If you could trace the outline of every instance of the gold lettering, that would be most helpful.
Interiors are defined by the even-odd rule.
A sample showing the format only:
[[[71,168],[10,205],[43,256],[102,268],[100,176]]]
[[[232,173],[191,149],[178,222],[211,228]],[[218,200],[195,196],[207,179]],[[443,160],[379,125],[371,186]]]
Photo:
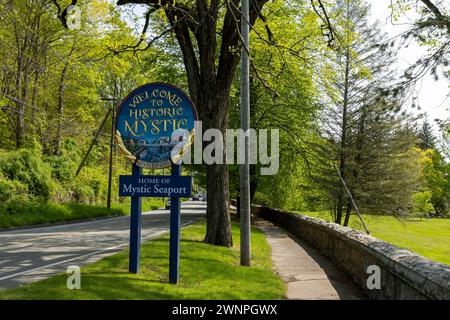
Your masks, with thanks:
[[[183,100],[179,97],[178,96],[174,102],[175,105],[179,107],[181,105],[182,101]]]
[[[182,119],[178,121],[178,128],[187,129],[187,123],[188,123],[187,119]]]
[[[147,132],[147,124],[142,120],[140,120],[140,122],[143,126],[144,128],[144,132]]]
[[[160,121],[154,120],[156,121],[152,121],[151,123],[153,127],[151,130],[152,133],[156,135],[157,134],[161,131],[160,130],[158,126],[157,126],[159,122]]]
[[[138,110],[131,110],[130,108],[130,118],[134,118],[137,119],[138,117]]]
[[[138,134],[138,123],[137,119],[131,127],[127,120],[126,122],[125,120],[125,132],[129,131],[133,136],[139,137],[144,135],[146,133],[139,135]]]

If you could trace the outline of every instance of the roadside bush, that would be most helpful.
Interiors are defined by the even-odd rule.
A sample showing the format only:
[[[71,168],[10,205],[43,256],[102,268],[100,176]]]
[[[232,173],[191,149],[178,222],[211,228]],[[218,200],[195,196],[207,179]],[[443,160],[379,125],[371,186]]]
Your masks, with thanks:
[[[22,198],[27,198],[28,196],[28,190],[27,186],[19,181],[15,180],[10,180],[3,177],[1,173],[0,174],[0,203],[5,203],[14,199]]]
[[[45,161],[51,165],[52,171],[52,177],[60,182],[64,182],[73,179],[78,165],[79,165],[80,159],[79,154],[77,153],[75,141],[69,138],[65,139],[62,145],[62,155],[53,155],[45,157]]]
[[[100,201],[104,198],[106,187],[107,182],[104,175],[96,168],[84,167],[80,173],[78,177],[74,178],[67,186],[68,190],[71,190],[71,200],[78,202],[92,204]]]
[[[22,191],[26,189],[22,186],[25,186],[29,196],[46,202],[50,197],[53,189],[55,185],[51,177],[51,167],[41,159],[41,150],[36,147],[32,149],[21,149],[14,151],[4,152],[6,151],[0,152],[0,172],[4,179],[3,188],[14,188],[11,190]]]

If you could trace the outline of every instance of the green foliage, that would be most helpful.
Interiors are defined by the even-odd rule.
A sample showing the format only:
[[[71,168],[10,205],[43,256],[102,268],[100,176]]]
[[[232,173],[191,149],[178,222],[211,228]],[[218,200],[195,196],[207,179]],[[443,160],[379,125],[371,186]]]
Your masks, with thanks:
[[[22,149],[15,151],[0,151],[0,173],[3,178],[2,180],[7,179],[11,182],[3,182],[3,188],[6,188],[6,183],[12,188],[10,192],[16,191],[22,195],[26,189],[28,196],[38,200],[47,201],[50,197],[55,186],[55,185],[51,178],[51,169],[49,165],[42,160],[41,151],[36,148],[31,149]],[[6,194],[6,190],[3,194]]]
[[[75,201],[85,203],[93,203],[99,200],[102,195],[105,196],[106,186],[106,178],[98,168],[89,167],[85,167],[80,173],[77,177],[67,184],[68,188],[72,191],[71,198]]]
[[[423,150],[435,148],[436,146],[436,138],[433,133],[432,128],[427,119],[426,118],[422,125],[417,134],[419,139],[419,141],[418,146]]]
[[[256,32],[252,34],[252,59],[253,67],[250,72],[251,98],[251,129],[279,129],[280,164],[279,171],[275,176],[260,176],[261,164],[250,165],[252,195],[254,191],[254,201],[271,206],[292,208],[307,205],[298,190],[304,181],[305,157],[309,150],[309,143],[315,138],[316,122],[319,106],[317,102],[317,87],[315,83],[314,68],[316,64],[314,53],[308,49],[313,47],[319,50],[324,46],[317,16],[309,6],[304,3],[288,3],[278,0],[266,4],[266,20],[257,22],[255,26]],[[229,128],[240,128],[240,95],[239,82],[236,81],[231,96]],[[231,196],[238,195],[239,181],[239,166],[230,166]],[[278,45],[268,45],[267,40],[259,35],[267,33],[267,27],[271,30],[270,40]]]
[[[434,210],[434,208],[431,202],[432,195],[432,191],[424,191],[422,192],[418,192],[413,194],[413,213],[421,214],[421,215],[425,214],[430,213]]]
[[[0,174],[0,202],[5,203],[17,199],[24,199],[24,200],[28,198],[28,190],[27,185],[19,181],[7,179]]]
[[[62,142],[61,153],[58,155],[50,155],[43,158],[48,163],[49,163],[52,169],[52,177],[60,182],[65,182],[69,181],[74,178],[76,170],[81,160],[80,153],[81,150],[77,149],[76,142],[73,138],[67,138]]]
[[[450,162],[444,158],[438,150],[434,149],[430,149],[423,151],[422,161],[423,173],[427,188],[431,191],[431,202],[433,205],[435,211],[440,214],[447,214],[450,209]]]
[[[393,53],[384,42],[386,37],[367,21],[368,5],[364,0],[340,0],[323,3],[335,33],[332,49],[326,46],[326,28],[309,1],[291,2],[276,0],[264,4],[264,16],[257,20],[252,32],[251,97],[251,128],[280,129],[280,170],[276,176],[260,176],[260,165],[251,165],[251,178],[255,201],[271,206],[302,210],[332,210],[348,206],[345,194],[333,166],[345,162],[341,171],[357,201],[365,212],[397,213],[401,210],[418,210],[414,199],[423,205],[420,210],[429,209],[429,201],[420,198],[426,190],[431,192],[431,203],[438,214],[446,214],[450,208],[450,169],[445,150],[437,151],[429,124],[425,124],[419,135],[421,148],[434,150],[426,155],[415,149],[410,127],[410,119],[390,110],[401,109],[400,103],[377,94],[390,86]],[[153,81],[166,81],[187,89],[187,81],[182,52],[173,33],[167,33],[167,19],[162,9],[153,13],[147,34],[155,35],[164,34],[144,50],[150,40],[136,36],[137,21],[142,22],[142,12],[129,10],[125,20],[117,6],[106,1],[82,2],[82,29],[65,30],[59,20],[44,2],[11,1],[0,3],[0,13],[5,25],[0,31],[0,149],[11,150],[17,149],[17,120],[24,120],[22,147],[27,149],[0,152],[0,200],[14,212],[15,203],[54,201],[58,203],[76,202],[88,204],[104,203],[106,199],[107,175],[111,121],[107,121],[80,174],[76,177],[76,170],[106,112],[136,86]],[[415,37],[431,48],[438,49],[447,37],[447,33],[437,33],[424,37],[424,30],[438,28],[431,12],[420,10],[418,19],[432,24],[414,31]],[[118,175],[130,172],[129,164],[114,152],[113,203],[128,210],[128,200],[117,197]],[[240,82],[235,78],[230,97],[229,128],[238,128],[240,121]],[[231,197],[238,195],[239,167],[230,165]],[[393,1],[394,18],[406,10],[412,10],[412,0]],[[196,175],[196,183],[204,185],[204,168],[190,166]],[[225,6],[219,10],[218,29],[222,28]],[[161,200],[147,201],[148,208],[163,205]],[[342,124],[344,100],[347,105],[346,126]],[[344,98],[344,87],[352,98]],[[345,130],[347,140],[339,143]],[[217,36],[219,48],[222,35],[220,31]]]

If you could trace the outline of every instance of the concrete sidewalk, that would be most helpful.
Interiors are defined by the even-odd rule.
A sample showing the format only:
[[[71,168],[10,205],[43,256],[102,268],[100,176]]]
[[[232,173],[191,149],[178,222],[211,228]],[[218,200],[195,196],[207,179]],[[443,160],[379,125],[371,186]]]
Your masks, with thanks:
[[[267,240],[272,248],[272,258],[275,270],[287,284],[287,299],[318,300],[347,300],[366,299],[360,288],[355,285],[351,278],[344,273],[334,264],[323,256],[308,244],[296,238],[291,237],[288,232],[264,220],[256,220],[255,225],[266,234]]]

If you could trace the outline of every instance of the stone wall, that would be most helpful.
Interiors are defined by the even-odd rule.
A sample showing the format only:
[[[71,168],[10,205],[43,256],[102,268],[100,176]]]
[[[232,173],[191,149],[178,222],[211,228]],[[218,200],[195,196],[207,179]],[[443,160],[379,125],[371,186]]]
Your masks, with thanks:
[[[349,274],[371,299],[441,299],[450,300],[450,266],[431,261],[411,252],[352,229],[311,217],[258,206],[252,206],[252,213],[276,224],[286,229],[302,239],[308,242],[328,257]],[[371,265],[379,266],[381,273],[381,289],[375,289],[369,290],[366,283],[369,275],[366,268]]]

